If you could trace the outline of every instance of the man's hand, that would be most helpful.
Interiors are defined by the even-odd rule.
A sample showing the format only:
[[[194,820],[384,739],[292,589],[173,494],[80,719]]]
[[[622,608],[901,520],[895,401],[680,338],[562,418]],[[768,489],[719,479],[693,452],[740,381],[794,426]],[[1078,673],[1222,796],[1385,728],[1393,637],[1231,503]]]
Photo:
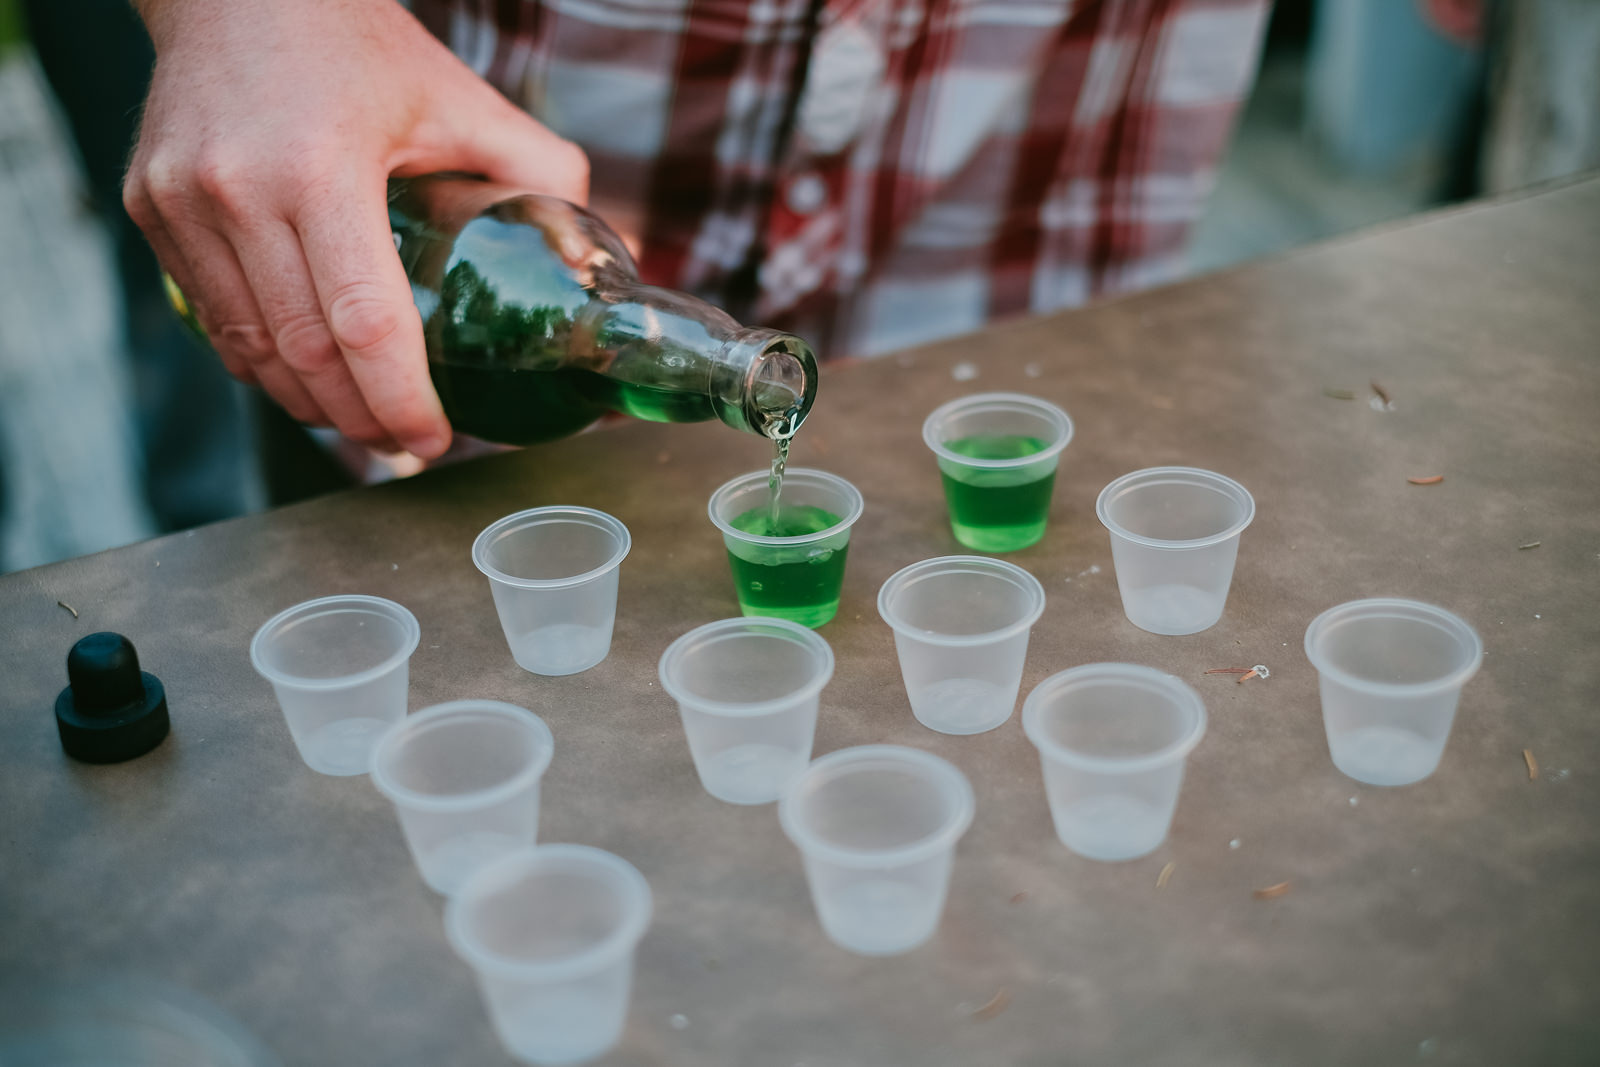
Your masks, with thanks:
[[[450,431],[428,377],[421,324],[387,225],[386,182],[390,175],[459,170],[581,203],[587,198],[588,163],[582,151],[523,114],[461,63],[394,0],[139,0],[159,56],[138,142],[124,188],[124,205],[191,302],[225,364],[238,379],[263,386],[295,419],[336,427],[347,436],[382,450],[404,449],[430,459],[448,448]]]

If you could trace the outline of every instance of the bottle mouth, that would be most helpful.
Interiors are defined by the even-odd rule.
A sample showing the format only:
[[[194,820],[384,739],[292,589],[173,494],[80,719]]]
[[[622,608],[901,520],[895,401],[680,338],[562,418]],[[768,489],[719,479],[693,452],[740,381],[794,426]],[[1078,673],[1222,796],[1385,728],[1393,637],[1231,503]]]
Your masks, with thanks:
[[[752,330],[765,336],[751,339],[761,344],[761,353],[752,363],[746,385],[745,416],[752,430],[770,439],[783,440],[794,436],[812,407],[817,390],[817,374],[815,357],[810,347],[797,336]]]

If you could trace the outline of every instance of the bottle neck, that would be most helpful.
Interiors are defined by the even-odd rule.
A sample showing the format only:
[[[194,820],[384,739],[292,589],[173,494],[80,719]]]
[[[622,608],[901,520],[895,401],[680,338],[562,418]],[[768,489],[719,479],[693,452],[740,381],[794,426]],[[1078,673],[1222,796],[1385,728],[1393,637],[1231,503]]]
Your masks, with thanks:
[[[671,421],[717,418],[734,429],[773,439],[791,437],[809,412],[817,387],[816,360],[810,347],[798,337],[774,330],[744,327],[720,309],[685,293],[614,279],[600,279],[587,323],[574,331],[575,356],[613,381],[675,393],[685,403],[679,415],[651,416]]]

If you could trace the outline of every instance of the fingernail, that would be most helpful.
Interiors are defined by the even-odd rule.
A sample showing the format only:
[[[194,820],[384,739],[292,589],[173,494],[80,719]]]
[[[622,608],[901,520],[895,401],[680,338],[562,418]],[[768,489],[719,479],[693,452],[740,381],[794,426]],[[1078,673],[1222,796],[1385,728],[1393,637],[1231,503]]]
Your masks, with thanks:
[[[450,435],[429,434],[409,440],[407,444],[408,451],[424,459],[433,459],[443,454],[448,448],[451,442]]]

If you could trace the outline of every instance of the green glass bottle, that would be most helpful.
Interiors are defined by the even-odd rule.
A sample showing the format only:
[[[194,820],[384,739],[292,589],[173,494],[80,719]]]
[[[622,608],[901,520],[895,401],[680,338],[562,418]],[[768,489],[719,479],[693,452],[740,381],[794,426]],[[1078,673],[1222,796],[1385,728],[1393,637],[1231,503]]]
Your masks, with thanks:
[[[778,331],[744,327],[718,308],[687,294],[643,284],[621,240],[597,216],[565,201],[449,174],[389,182],[389,222],[423,322],[431,376],[451,424],[460,432],[506,444],[532,444],[572,434],[610,409],[660,423],[719,420],[737,429],[777,440],[793,436],[815,400],[817,372],[814,355],[803,339]],[[175,307],[193,324],[180,292],[170,289]]]

